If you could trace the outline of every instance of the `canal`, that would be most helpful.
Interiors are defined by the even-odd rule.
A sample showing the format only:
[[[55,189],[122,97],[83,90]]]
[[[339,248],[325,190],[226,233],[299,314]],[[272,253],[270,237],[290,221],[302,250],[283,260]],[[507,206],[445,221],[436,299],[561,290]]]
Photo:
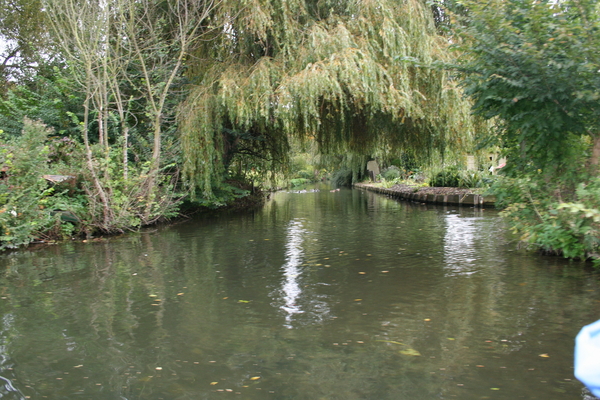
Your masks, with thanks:
[[[263,208],[247,213],[198,218],[122,236],[20,250],[0,255],[0,399],[17,399],[176,400],[191,399],[405,400],[426,399],[583,399],[582,386],[573,376],[573,339],[582,326],[600,318],[600,275],[577,263],[521,251],[494,210],[432,206],[397,201],[365,191],[344,189],[332,192],[325,188],[319,192],[275,193]]]

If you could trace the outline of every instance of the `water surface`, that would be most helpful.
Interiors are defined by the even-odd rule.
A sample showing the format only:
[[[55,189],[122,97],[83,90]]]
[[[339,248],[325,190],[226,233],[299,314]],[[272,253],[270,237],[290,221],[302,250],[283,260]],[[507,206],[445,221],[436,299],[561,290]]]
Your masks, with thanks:
[[[277,193],[264,208],[250,213],[198,218],[125,236],[28,249],[0,256],[0,399],[272,399],[326,400],[503,399],[582,399],[582,385],[574,379],[572,364],[573,340],[580,327],[600,318],[600,288],[598,275],[576,263],[519,251],[494,210],[416,205],[357,190],[323,191],[316,193]]]

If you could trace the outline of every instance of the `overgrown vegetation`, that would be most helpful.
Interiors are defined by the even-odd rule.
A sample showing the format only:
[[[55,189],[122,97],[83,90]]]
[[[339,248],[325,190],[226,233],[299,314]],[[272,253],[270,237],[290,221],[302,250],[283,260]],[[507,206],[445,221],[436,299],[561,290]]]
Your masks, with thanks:
[[[429,186],[444,187],[471,188],[483,188],[488,187],[494,182],[494,177],[487,171],[475,171],[460,169],[455,166],[453,166],[434,173],[429,180]]]
[[[281,172],[288,162],[292,140],[315,143],[318,151],[337,159],[338,165],[328,170],[350,168],[355,179],[370,157],[390,157],[398,149],[417,149],[422,157],[432,156],[443,148],[468,148],[478,124],[470,114],[470,103],[463,98],[456,81],[449,80],[446,70],[427,67],[436,62],[449,62],[448,41],[437,32],[430,4],[420,0],[400,2],[391,0],[349,1],[265,0],[246,2],[229,0],[217,7],[211,23],[227,26],[227,34],[202,43],[195,53],[195,62],[189,68],[195,79],[190,96],[182,106],[179,118],[184,159],[184,173],[199,189],[201,195],[209,196],[222,171],[249,154],[261,154],[252,160],[257,171]]]
[[[385,166],[380,177],[389,185],[399,182],[423,183],[426,171],[432,186],[482,187],[492,183],[485,166],[482,171],[463,170],[465,153],[473,153],[489,145],[509,159],[502,179],[493,186],[515,231],[527,242],[546,251],[583,259],[598,259],[600,129],[600,5],[592,0],[538,1],[502,0],[443,2],[377,0],[357,1],[270,0],[134,1],[16,0],[0,2],[0,35],[7,44],[0,55],[0,127],[4,132],[0,141],[0,221],[3,232],[0,248],[12,247],[39,239],[121,232],[176,216],[183,197],[187,207],[219,207],[259,190],[319,181],[329,174],[334,186],[347,186],[365,177],[367,161],[377,159]]]
[[[123,179],[117,167],[120,163],[109,160],[106,170],[114,173],[102,178],[110,204],[110,225],[106,225],[104,206],[98,199],[96,189],[85,168],[83,155],[84,149],[81,145],[67,138],[55,137],[53,130],[38,122],[26,119],[21,136],[14,137],[4,135],[0,152],[0,163],[3,167],[0,182],[0,227],[3,233],[0,239],[0,249],[11,248],[37,240],[52,240],[81,234],[90,235],[95,232],[114,233],[135,229],[145,224],[177,215],[177,207],[180,201],[169,174],[162,174],[158,192],[150,204],[146,200],[143,183],[144,175],[149,171],[134,171],[127,180]]]
[[[598,173],[600,158],[600,37],[600,5],[594,0],[543,1],[533,2],[523,0],[491,0],[486,2],[473,1],[461,2],[467,12],[454,17],[461,42],[461,72],[466,93],[474,100],[474,112],[486,118],[497,121],[498,129],[486,142],[498,144],[508,158],[505,179],[498,182],[495,191],[514,230],[524,241],[545,251],[560,254],[570,258],[591,259],[600,266],[598,251],[598,215],[600,208]]]

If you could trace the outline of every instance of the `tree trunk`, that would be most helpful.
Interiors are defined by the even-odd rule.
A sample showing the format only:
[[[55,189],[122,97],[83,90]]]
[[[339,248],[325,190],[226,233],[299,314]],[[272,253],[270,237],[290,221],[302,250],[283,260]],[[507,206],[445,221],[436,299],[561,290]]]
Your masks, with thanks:
[[[598,136],[593,136],[593,143],[592,152],[589,160],[589,164],[591,172],[593,173],[597,172],[600,161],[600,135],[596,135]]]
[[[103,208],[103,227],[105,230],[109,227],[111,220],[111,211],[108,198],[106,193],[96,173],[93,161],[93,157],[90,145],[89,144],[88,128],[89,120],[89,94],[84,103],[84,121],[82,131],[86,155],[86,163],[89,171],[92,177],[92,180],[100,198]]]

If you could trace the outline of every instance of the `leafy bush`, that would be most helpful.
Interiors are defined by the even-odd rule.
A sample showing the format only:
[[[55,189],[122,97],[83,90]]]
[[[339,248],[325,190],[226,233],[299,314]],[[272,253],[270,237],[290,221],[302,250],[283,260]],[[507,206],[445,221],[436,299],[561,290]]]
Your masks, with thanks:
[[[29,243],[36,239],[50,236],[54,237],[72,233],[74,229],[73,220],[77,220],[77,216],[84,208],[81,197],[66,197],[66,191],[58,191],[56,187],[50,187],[43,175],[51,173],[48,163],[49,149],[46,138],[53,132],[41,123],[25,119],[22,135],[11,140],[2,138],[3,143],[0,153],[0,163],[5,171],[5,175],[0,182],[0,227],[2,231],[0,238],[0,249],[12,248]],[[66,212],[71,216],[71,223],[64,217]]]
[[[301,170],[295,175],[299,178],[301,178],[309,181],[313,181],[314,179],[314,172],[313,172],[309,170]]]
[[[498,197],[498,205],[506,207],[501,213],[510,221],[512,231],[520,236],[521,240],[545,252],[562,255],[567,258],[582,259],[591,259],[596,266],[600,266],[600,178],[594,178],[573,188],[571,183],[567,182],[548,181],[540,177],[527,176],[522,178],[502,178],[494,185],[493,190]]]
[[[472,188],[476,188],[489,187],[494,181],[495,177],[486,172],[478,171],[459,170],[458,168],[453,166],[445,169],[434,174],[432,178],[429,181],[429,185],[435,187],[449,187]]]
[[[311,179],[301,178],[295,178],[290,180],[290,184],[292,188],[302,186],[311,183],[312,181]]]
[[[433,175],[428,184],[433,187],[460,187],[460,177],[458,169],[455,167],[449,167]]]
[[[381,172],[382,177],[387,181],[390,181],[401,177],[402,173],[402,171],[397,167],[393,165]]]

